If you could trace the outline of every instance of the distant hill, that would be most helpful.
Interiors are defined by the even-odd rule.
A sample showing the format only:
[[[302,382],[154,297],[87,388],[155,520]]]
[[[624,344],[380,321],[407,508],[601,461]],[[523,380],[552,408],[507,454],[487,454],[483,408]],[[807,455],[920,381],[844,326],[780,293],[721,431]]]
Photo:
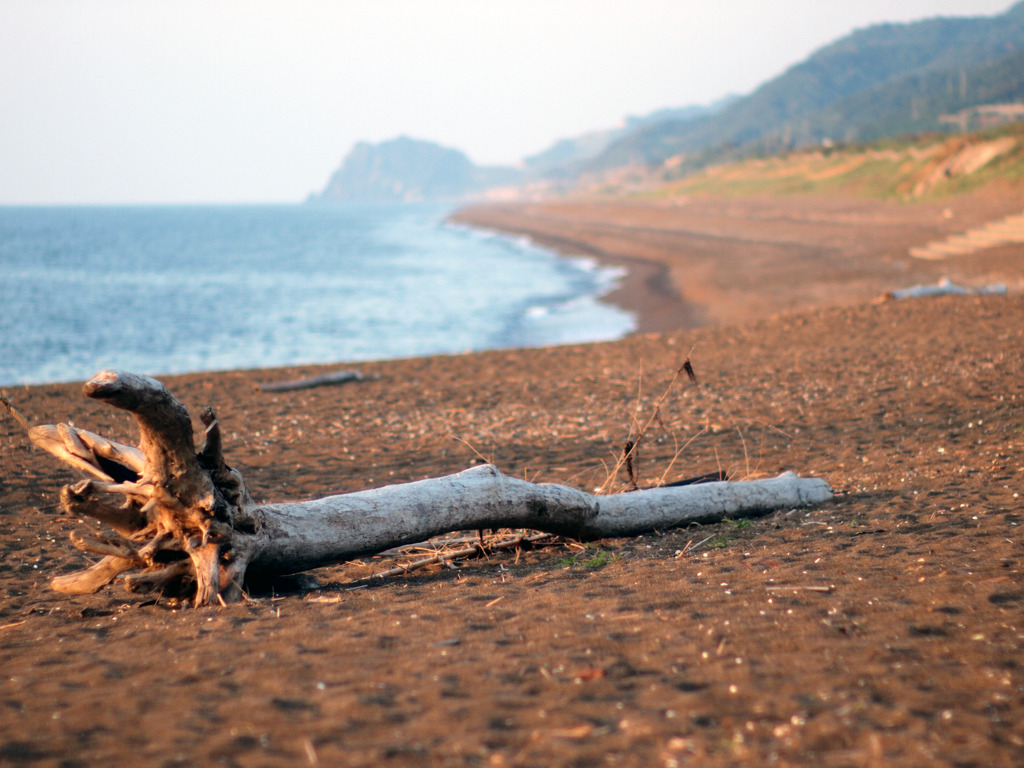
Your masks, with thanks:
[[[522,161],[522,169],[477,167],[460,151],[404,137],[376,145],[360,143],[353,148],[321,194],[320,199],[376,201],[459,200],[484,194],[488,189],[519,186],[533,194],[550,194],[585,186],[592,188],[678,179],[715,164],[813,147],[831,147],[915,133],[966,131],[1024,117],[1024,0],[997,17],[935,18],[907,24],[882,24],[858,30],[823,48],[745,97],[730,96],[712,105],[664,109],[643,116],[626,118],[622,125],[563,139]]]
[[[576,137],[561,139],[545,150],[524,158],[523,165],[533,175],[551,174],[556,177],[575,175],[578,165],[600,154],[614,141],[622,136],[628,131],[623,127],[593,131]]]
[[[708,105],[693,105],[675,108],[664,108],[648,114],[639,116],[627,116],[622,125],[609,129],[592,131],[576,137],[561,139],[542,152],[524,158],[523,166],[531,177],[568,178],[578,174],[588,161],[602,154],[611,144],[648,126],[672,122],[682,123],[704,117],[720,110],[739,97],[729,96]]]
[[[513,168],[476,166],[463,152],[430,142],[403,137],[375,144],[360,142],[353,147],[317,198],[322,200],[372,202],[410,202],[466,199],[478,195],[491,188],[520,183],[523,173]]]
[[[1024,103],[1024,49],[989,63],[977,66],[910,74],[866,91],[847,97],[807,119],[804,144],[816,143],[829,139],[839,142],[863,141],[914,133],[971,127],[954,119],[956,114],[974,107],[991,104]],[[767,147],[782,144],[777,133],[763,142]]]
[[[655,165],[680,155],[687,161],[675,164],[677,175],[710,162],[756,153],[782,151],[825,141],[856,141],[918,130],[950,130],[940,119],[944,113],[994,101],[1024,101],[1020,66],[1024,43],[1024,1],[996,17],[960,18],[936,18],[908,24],[883,24],[859,30],[822,49],[744,98],[738,99],[716,113],[693,120],[671,120],[652,123],[617,140],[587,164],[583,172],[598,173],[629,165]]]
[[[365,202],[459,201],[479,197],[497,188],[509,188],[546,178],[573,180],[587,161],[598,155],[616,139],[649,124],[669,119],[693,119],[710,113],[727,101],[722,101],[708,107],[700,106],[663,109],[648,115],[627,117],[622,126],[559,141],[542,152],[524,159],[522,169],[502,166],[476,166],[463,152],[434,143],[403,136],[377,144],[358,142],[350,151],[319,194],[312,195],[311,199],[334,201]]]

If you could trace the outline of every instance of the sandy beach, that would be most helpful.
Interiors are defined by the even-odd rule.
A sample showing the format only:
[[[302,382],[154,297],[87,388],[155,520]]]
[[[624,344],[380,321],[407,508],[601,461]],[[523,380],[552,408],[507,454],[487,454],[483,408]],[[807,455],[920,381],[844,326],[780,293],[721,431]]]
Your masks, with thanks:
[[[920,284],[932,284],[945,277],[969,287],[1001,282],[1023,291],[1019,244],[992,248],[963,259],[928,261],[909,257],[910,249],[1024,210],[1024,193],[1005,191],[935,203],[906,203],[834,197],[785,197],[738,199],[691,199],[658,204],[581,202],[493,205],[468,208],[456,214],[455,220],[488,229],[525,235],[565,253],[587,255],[630,270],[619,288],[607,298],[638,314],[641,333],[747,322],[794,310],[861,303],[881,296],[884,292]]]
[[[59,487],[78,478],[29,445],[16,421],[0,419],[0,765],[285,766],[680,766],[684,765],[1015,766],[1024,761],[1024,550],[1024,252],[1019,244],[935,262],[909,258],[908,248],[1023,209],[1021,199],[974,198],[945,205],[793,200],[680,201],[679,205],[556,203],[472,208],[458,218],[631,268],[612,300],[639,313],[640,333],[618,342],[330,366],[188,374],[162,379],[195,417],[206,404],[218,408],[227,455],[259,499],[302,499],[445,474],[488,460],[510,475],[593,490],[626,478],[608,476],[623,443],[664,396],[659,419],[640,449],[638,469],[641,485],[721,471],[739,480],[791,470],[828,480],[837,497],[820,507],[581,545],[566,540],[382,579],[367,578],[416,555],[370,558],[315,571],[320,589],[252,595],[241,605],[195,610],[117,587],[86,597],[51,592],[49,578],[83,567],[89,559],[69,545],[68,533],[83,526],[58,508]],[[67,421],[122,441],[137,434],[128,416],[82,398],[80,383],[7,389],[7,395],[34,424]],[[970,287],[1004,282],[1008,295],[881,300],[883,293],[945,276]],[[362,370],[365,381],[288,393],[259,392],[255,385],[340,369]],[[688,356],[699,380],[671,382]]]

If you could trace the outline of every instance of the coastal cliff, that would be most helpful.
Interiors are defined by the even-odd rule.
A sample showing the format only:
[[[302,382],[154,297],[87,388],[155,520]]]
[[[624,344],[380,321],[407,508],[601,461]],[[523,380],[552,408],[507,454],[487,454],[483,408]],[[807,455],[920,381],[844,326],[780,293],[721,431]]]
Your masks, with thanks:
[[[476,166],[463,152],[430,142],[402,137],[379,143],[358,142],[331,177],[323,191],[314,198],[322,200],[370,202],[406,202],[462,200],[481,195],[486,189],[515,184],[520,181],[521,173],[513,168]]]

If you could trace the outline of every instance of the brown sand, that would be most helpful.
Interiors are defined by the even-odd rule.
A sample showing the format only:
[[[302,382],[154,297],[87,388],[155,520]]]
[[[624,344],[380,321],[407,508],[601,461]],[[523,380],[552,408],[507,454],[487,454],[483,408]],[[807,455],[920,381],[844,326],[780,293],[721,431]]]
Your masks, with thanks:
[[[933,262],[910,258],[909,249],[1024,210],[1024,191],[972,196],[942,203],[914,204],[816,197],[717,200],[697,199],[670,204],[573,203],[515,204],[474,207],[458,213],[457,220],[494,230],[521,233],[564,252],[593,256],[604,262],[626,266],[630,273],[609,300],[639,314],[639,331],[652,332],[714,324],[736,324],[806,308],[863,303],[889,290],[937,282],[942,276],[969,287],[1004,281],[1018,292],[1024,290],[1019,244],[980,252],[970,257]]]
[[[315,368],[169,376],[164,380],[193,411],[212,403],[226,428],[226,451],[259,497],[296,499],[456,471],[486,456],[512,475],[591,488],[602,483],[634,417],[646,418],[682,359],[690,355],[701,383],[675,385],[640,456],[642,482],[725,470],[739,477],[791,470],[827,478],[838,494],[818,509],[783,511],[749,523],[682,529],[577,548],[566,544],[423,571],[353,590],[355,580],[393,562],[369,560],[317,571],[324,588],[307,594],[264,596],[224,609],[185,610],[116,588],[94,596],[70,597],[48,591],[47,579],[86,562],[66,541],[76,524],[55,507],[59,486],[74,477],[28,446],[12,419],[0,421],[0,765],[76,766],[513,765],[527,766],[818,765],[1012,766],[1024,763],[1024,588],[1021,584],[1024,444],[1024,297],[1019,295],[857,303],[846,306],[602,344],[384,362],[357,366],[380,380],[285,394],[254,393],[253,383],[324,372]],[[77,384],[7,390],[34,421],[70,420],[114,437],[131,438],[129,419],[82,399]],[[826,276],[792,267],[780,249],[781,284],[809,297]]]

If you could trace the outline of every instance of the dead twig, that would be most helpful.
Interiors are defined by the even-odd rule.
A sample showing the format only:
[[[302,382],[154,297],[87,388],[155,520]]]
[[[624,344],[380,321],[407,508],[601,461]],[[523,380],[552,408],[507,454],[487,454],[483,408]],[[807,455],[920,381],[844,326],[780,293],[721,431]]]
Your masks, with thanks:
[[[698,381],[690,360],[688,356],[684,361],[682,365],[683,370],[685,371],[690,381],[695,384],[699,382]]]
[[[631,440],[627,440],[623,447],[623,457],[625,462],[625,466],[630,485],[630,490],[636,490],[638,487],[636,474],[634,470],[634,456],[637,446],[637,441]]]
[[[656,485],[659,487],[669,487],[675,485],[696,482],[699,480],[684,481],[681,483],[666,483],[665,480],[679,458],[693,442],[708,432],[707,425],[686,441],[681,447],[677,447],[672,458],[663,472]],[[726,479],[725,473],[720,471],[717,473],[719,481]]]
[[[492,552],[516,548],[525,543],[530,544],[545,540],[554,538],[554,534],[542,533],[528,535],[524,533],[511,539],[487,544],[479,542],[474,542],[473,546],[453,551],[442,551],[432,556],[392,568],[386,571],[375,573],[357,580],[362,581],[378,578],[380,579],[407,574],[433,564],[448,564],[457,559],[485,556]]]
[[[0,402],[10,414],[26,431],[30,431],[32,428],[31,424],[22,416],[5,395],[0,394]]]
[[[683,552],[692,552],[699,548],[706,543],[715,537],[715,534],[712,534],[691,547],[689,544]]]
[[[680,378],[685,373],[690,382],[696,384],[698,381],[688,354],[683,363],[679,365],[671,379],[655,403],[652,413],[642,425],[634,413],[632,420],[637,428],[636,437],[632,437],[632,426],[630,430],[631,435],[623,447],[623,451],[601,487],[598,493],[610,493],[612,482],[625,465],[632,489],[638,488],[638,473],[634,464],[637,458],[639,445],[646,437],[652,425],[657,424],[668,433],[668,430],[661,417],[661,409],[673,388]],[[637,404],[636,411],[640,411],[640,389],[638,384]],[[673,463],[678,457],[680,450],[672,460]]]

